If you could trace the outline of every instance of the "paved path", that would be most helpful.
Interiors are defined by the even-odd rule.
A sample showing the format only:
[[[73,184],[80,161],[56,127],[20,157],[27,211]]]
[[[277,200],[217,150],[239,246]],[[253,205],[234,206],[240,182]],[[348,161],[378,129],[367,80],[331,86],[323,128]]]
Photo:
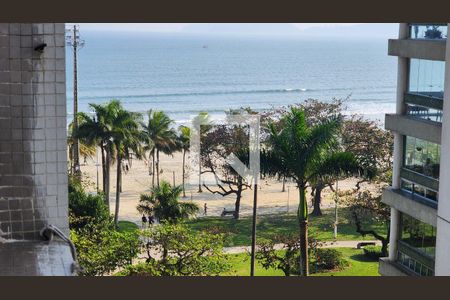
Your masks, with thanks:
[[[340,241],[328,242],[324,242],[322,248],[332,248],[341,247],[352,248],[356,248],[358,243],[365,242],[375,242],[377,246],[378,245],[381,245],[381,242],[377,240],[357,240],[355,241]],[[250,252],[252,247],[248,246],[236,246],[234,247],[225,247],[223,250],[224,253],[229,254],[237,254],[241,253]],[[276,244],[274,248],[277,250],[281,250],[284,248],[284,244]]]

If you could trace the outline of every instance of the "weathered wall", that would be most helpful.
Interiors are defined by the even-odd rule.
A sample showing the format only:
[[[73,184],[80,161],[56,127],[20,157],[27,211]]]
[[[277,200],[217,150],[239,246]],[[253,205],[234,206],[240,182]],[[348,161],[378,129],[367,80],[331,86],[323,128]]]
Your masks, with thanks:
[[[68,211],[66,133],[65,49],[65,24],[4,24],[0,24],[0,231],[0,237],[4,239],[39,239],[38,233],[47,224],[56,225],[64,231],[68,232]],[[44,43],[48,44],[42,52],[36,51],[35,47]]]

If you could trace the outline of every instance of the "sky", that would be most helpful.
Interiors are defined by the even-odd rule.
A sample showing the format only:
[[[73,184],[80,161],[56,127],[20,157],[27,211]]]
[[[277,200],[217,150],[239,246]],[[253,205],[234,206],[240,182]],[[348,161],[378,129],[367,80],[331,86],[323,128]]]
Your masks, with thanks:
[[[80,26],[80,32],[87,31],[132,32],[140,32],[194,34],[232,35],[259,36],[283,36],[341,38],[385,38],[395,38],[398,34],[398,24],[392,23],[255,23],[151,23],[82,23]]]
[[[191,24],[187,23],[85,23],[81,24],[84,30],[109,31],[137,31],[160,32],[180,32],[186,27]],[[302,30],[314,27],[329,27],[344,26],[355,25],[355,23],[291,23],[300,30]]]

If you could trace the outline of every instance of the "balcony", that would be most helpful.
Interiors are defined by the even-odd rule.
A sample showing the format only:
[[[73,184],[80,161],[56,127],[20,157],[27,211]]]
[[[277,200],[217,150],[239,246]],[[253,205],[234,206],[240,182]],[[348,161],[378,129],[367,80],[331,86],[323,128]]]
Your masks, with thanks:
[[[392,56],[404,57],[405,58],[414,58],[430,60],[441,61],[445,61],[445,52],[446,44],[445,40],[435,40],[413,39],[400,40],[398,39],[390,39],[388,42],[388,54]]]
[[[423,222],[437,227],[437,203],[420,196],[397,189],[388,188],[384,190],[382,198],[382,202],[386,204]]]
[[[399,133],[403,135],[415,137],[421,139],[438,144],[442,143],[441,142],[441,137],[442,125],[436,122],[424,119],[419,119],[408,115],[386,114],[385,117],[385,129],[393,131]]]

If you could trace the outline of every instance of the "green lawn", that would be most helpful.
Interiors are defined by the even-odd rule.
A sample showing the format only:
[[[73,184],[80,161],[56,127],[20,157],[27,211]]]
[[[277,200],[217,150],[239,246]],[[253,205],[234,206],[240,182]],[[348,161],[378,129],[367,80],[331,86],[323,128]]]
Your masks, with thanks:
[[[209,229],[218,232],[223,232],[227,234],[227,240],[224,246],[243,246],[251,244],[251,218],[247,217],[236,220],[229,217],[208,217],[201,218],[187,222],[188,226],[194,230],[200,230]],[[261,216],[257,218],[257,236],[260,238],[266,238],[271,239],[277,235],[289,233],[298,233],[298,224],[296,215],[276,214],[271,215]],[[334,210],[323,210],[323,215],[319,217],[314,217],[310,216],[309,223],[309,235],[321,241],[329,241],[333,239]],[[347,209],[343,208],[339,210],[338,240],[373,240],[372,236],[363,237],[355,231],[355,227],[350,221],[350,215]],[[384,234],[386,233],[386,226],[382,224],[365,224]]]
[[[139,228],[134,222],[126,221],[119,221],[118,224],[118,230],[124,232],[128,232],[137,230]]]
[[[349,262],[350,266],[343,270],[312,274],[310,276],[379,276],[378,271],[378,262],[367,259],[363,254],[363,250],[350,248],[337,248]],[[233,254],[228,256],[232,266],[232,270],[224,274],[224,276],[249,276],[250,272],[250,258],[248,253],[243,253],[241,254]],[[284,276],[283,272],[277,269],[272,269],[266,270],[256,261],[255,270],[255,276]]]

